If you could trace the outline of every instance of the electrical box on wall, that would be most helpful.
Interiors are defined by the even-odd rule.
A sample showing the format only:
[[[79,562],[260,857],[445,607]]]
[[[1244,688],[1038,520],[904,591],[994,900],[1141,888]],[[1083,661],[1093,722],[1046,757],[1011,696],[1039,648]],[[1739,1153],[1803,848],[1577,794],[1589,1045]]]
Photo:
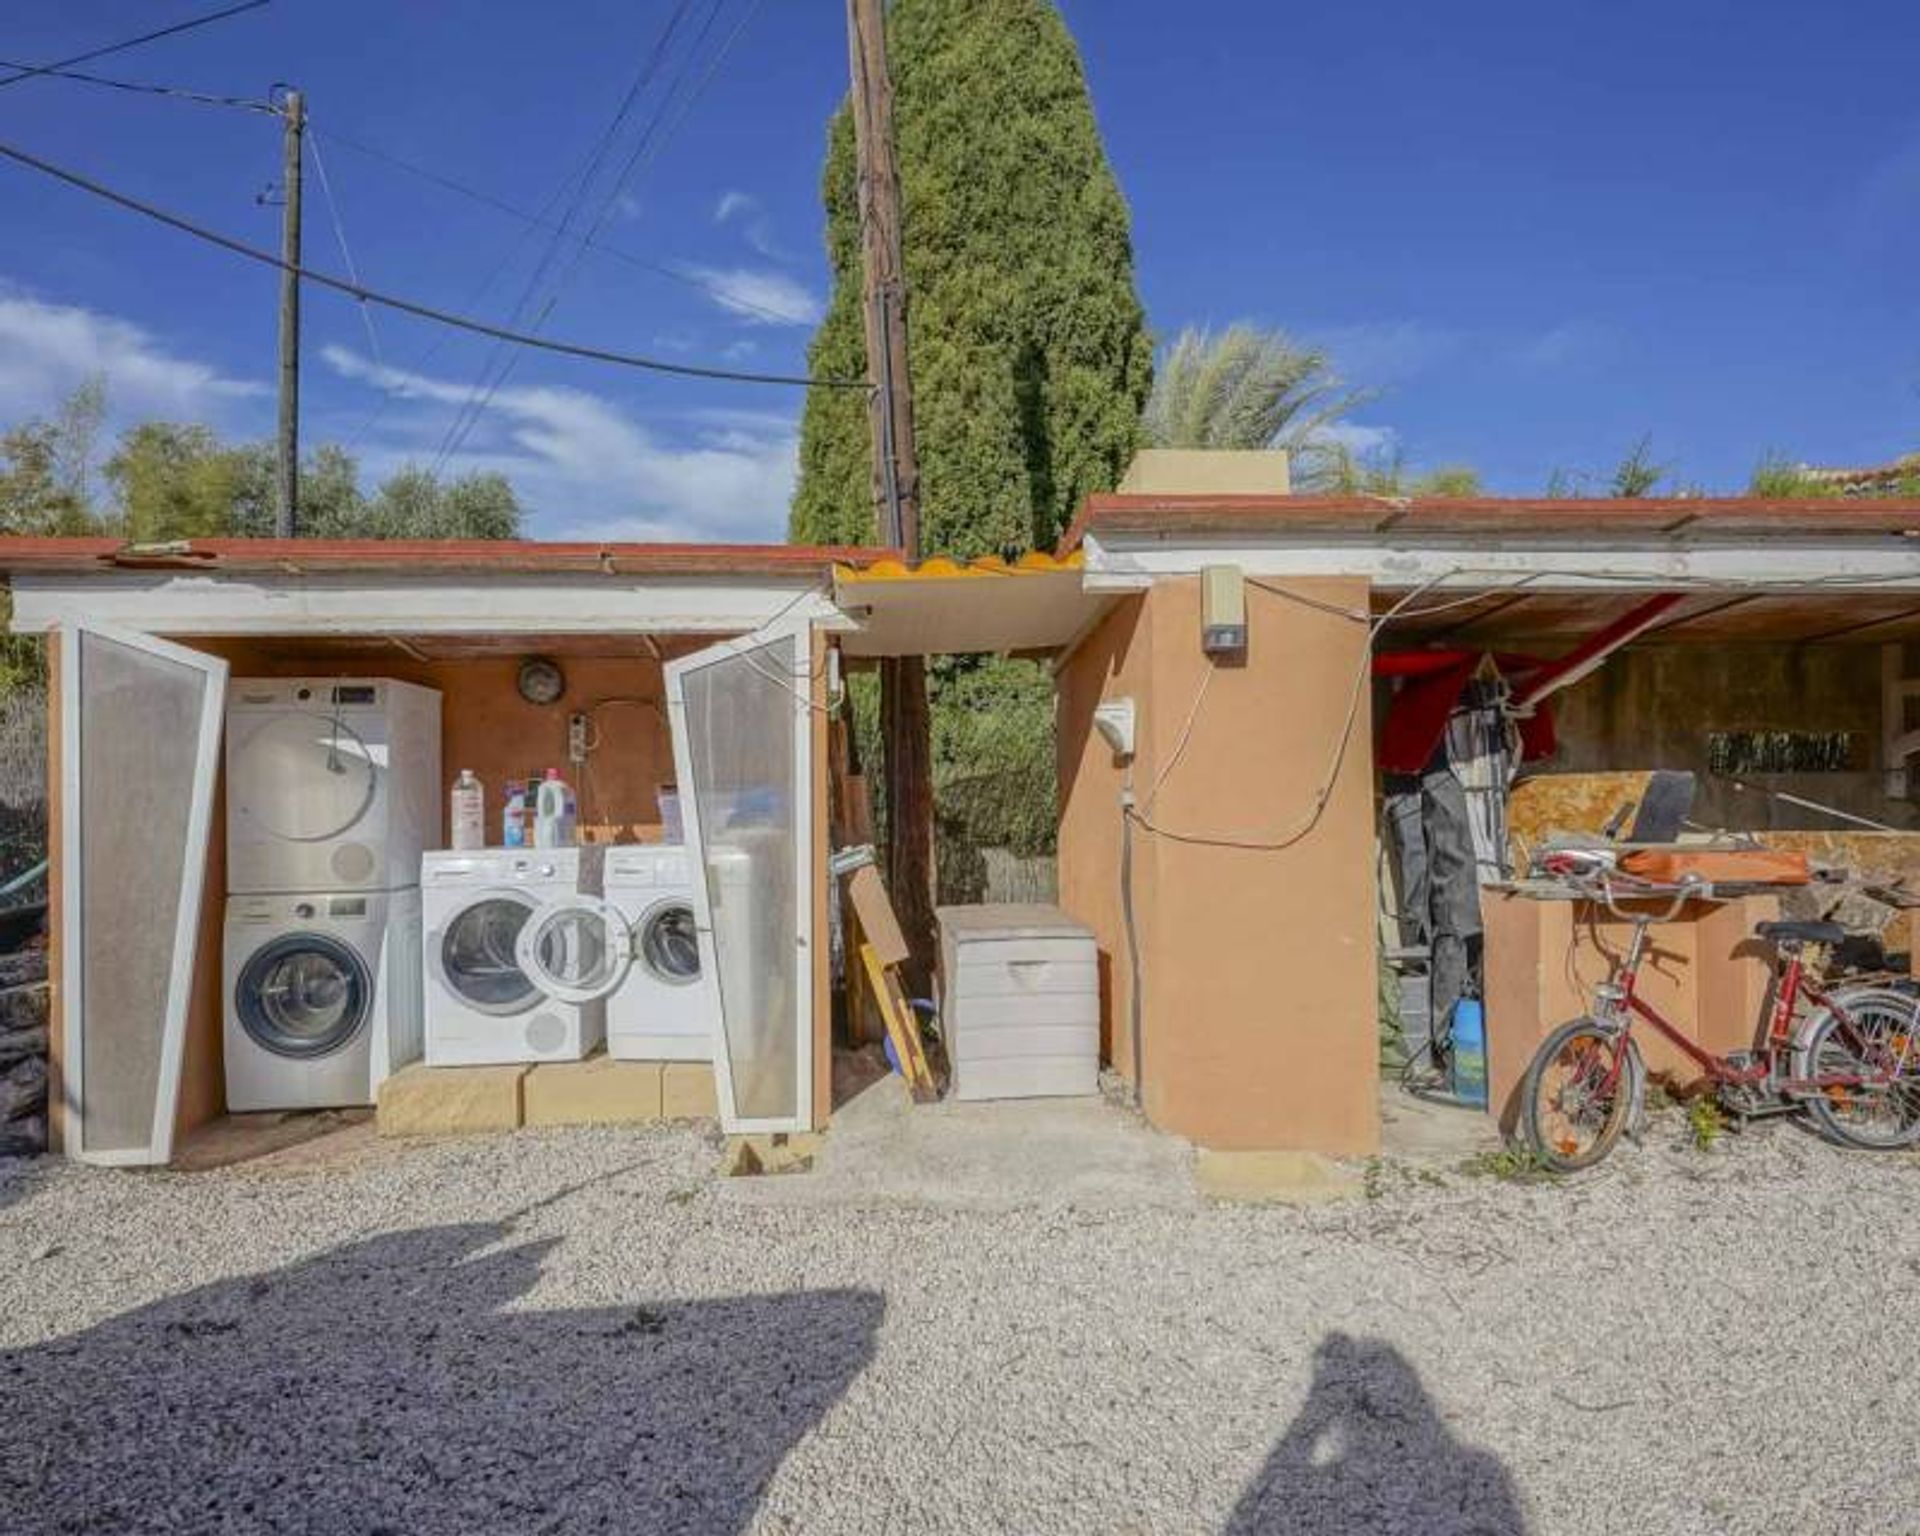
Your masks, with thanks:
[[[1241,569],[1234,565],[1203,566],[1201,573],[1202,617],[1202,648],[1208,655],[1245,652],[1248,641],[1244,581]]]

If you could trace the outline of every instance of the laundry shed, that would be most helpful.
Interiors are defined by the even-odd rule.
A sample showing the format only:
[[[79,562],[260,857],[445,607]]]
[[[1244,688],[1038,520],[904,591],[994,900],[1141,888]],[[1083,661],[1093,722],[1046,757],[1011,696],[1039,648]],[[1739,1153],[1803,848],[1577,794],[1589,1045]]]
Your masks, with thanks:
[[[870,565],[879,551],[770,546],[212,541],[154,549],[97,540],[0,539],[16,631],[47,636],[51,671],[53,1134],[68,1154],[106,1163],[167,1162],[180,1138],[227,1110],[234,1023],[236,903],[250,902],[259,921],[350,930],[407,900],[408,861],[447,847],[449,790],[464,769],[487,789],[485,844],[501,844],[501,787],[557,769],[570,781],[580,829],[609,851],[669,844],[677,812],[689,857],[688,902],[709,967],[699,983],[724,1025],[707,1060],[661,1061],[653,1090],[741,1130],[806,1129],[823,1121],[828,1102],[824,722],[830,685],[827,634],[844,624],[830,597],[830,572]],[[424,982],[508,1024],[517,1011],[499,993],[501,968],[545,918],[534,961],[554,968],[552,995],[581,1002],[612,977],[609,902],[596,894],[550,911],[538,878],[554,863],[529,847],[507,873],[510,926],[435,930],[433,883],[409,899],[426,902]],[[269,1001],[266,1067],[297,1066],[322,1024],[404,1061],[407,1044],[345,1018],[353,993],[423,968],[374,948],[360,967],[289,947]],[[435,724],[404,726],[385,692],[428,702]],[[232,773],[242,762],[249,777],[250,821],[234,816]],[[248,701],[269,723],[243,736],[229,726]],[[463,992],[478,954],[491,978]],[[296,794],[299,773],[322,775]]]

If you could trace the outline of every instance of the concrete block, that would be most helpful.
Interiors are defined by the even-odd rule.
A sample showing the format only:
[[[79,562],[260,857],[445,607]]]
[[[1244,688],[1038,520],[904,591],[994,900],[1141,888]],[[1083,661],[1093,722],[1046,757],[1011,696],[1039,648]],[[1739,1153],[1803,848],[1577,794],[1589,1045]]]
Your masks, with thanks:
[[[670,1120],[718,1118],[717,1090],[713,1065],[703,1062],[669,1062],[663,1064],[662,1099],[662,1116]]]
[[[618,1061],[598,1053],[582,1062],[543,1063],[530,1068],[523,1087],[523,1122],[527,1127],[643,1123],[661,1120],[663,1064],[656,1062]]]
[[[515,1130],[523,1121],[523,1084],[530,1068],[520,1065],[444,1068],[432,1068],[416,1063],[387,1078],[377,1096],[376,1127],[381,1136],[427,1136]]]
[[[1200,1151],[1195,1166],[1195,1182],[1203,1197],[1229,1202],[1309,1205],[1353,1198],[1364,1192],[1361,1177],[1316,1153],[1297,1151]]]

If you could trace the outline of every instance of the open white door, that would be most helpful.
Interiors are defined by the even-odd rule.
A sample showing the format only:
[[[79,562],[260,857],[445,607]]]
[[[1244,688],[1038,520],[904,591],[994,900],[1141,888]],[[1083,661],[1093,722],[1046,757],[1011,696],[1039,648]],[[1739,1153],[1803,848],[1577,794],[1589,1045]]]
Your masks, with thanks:
[[[227,668],[224,661],[146,636],[80,621],[60,632],[61,823],[59,831],[65,1150],[72,1157],[105,1164],[165,1164],[171,1155],[225,699]]]
[[[703,974],[717,991],[719,1030],[714,1053],[721,1120],[729,1132],[804,1130],[812,1122],[812,878],[810,629],[805,623],[778,625],[669,663],[666,673],[674,752],[686,839],[695,866],[694,907]]]

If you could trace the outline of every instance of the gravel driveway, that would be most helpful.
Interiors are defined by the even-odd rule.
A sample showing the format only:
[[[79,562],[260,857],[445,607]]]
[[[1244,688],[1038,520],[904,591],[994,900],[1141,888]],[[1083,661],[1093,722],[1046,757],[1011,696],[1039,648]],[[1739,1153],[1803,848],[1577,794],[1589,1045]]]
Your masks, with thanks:
[[[1838,1154],[1783,1126],[1698,1154],[1669,1126],[1598,1174],[1552,1186],[1377,1165],[1365,1199],[1324,1208],[1100,1208],[1039,1200],[1012,1211],[754,1202],[713,1177],[714,1145],[695,1132],[560,1132],[430,1145],[362,1144],[324,1168],[134,1175],[47,1164],[0,1167],[0,1529],[451,1533],[487,1531],[1206,1532],[1910,1532],[1920,1528],[1917,1159]]]

